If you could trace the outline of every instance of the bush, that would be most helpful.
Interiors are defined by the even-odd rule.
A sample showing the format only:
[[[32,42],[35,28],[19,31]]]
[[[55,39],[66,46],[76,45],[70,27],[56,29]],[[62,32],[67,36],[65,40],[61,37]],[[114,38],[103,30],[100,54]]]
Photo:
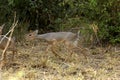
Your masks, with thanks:
[[[1,19],[0,23],[2,24],[5,22],[11,23],[13,19],[13,14],[16,10],[17,16],[17,17],[20,23],[26,23],[26,21],[29,25],[26,26],[28,30],[33,29],[31,30],[39,29],[40,33],[48,32],[53,31],[62,31],[78,26],[82,24],[81,22],[88,24],[93,24],[95,23],[98,27],[99,31],[98,29],[97,35],[101,42],[120,43],[120,20],[120,4],[119,6],[120,1],[118,0],[3,0],[5,1],[0,1],[0,15],[1,13],[0,21]],[[26,31],[26,29],[24,26],[23,29],[24,27]]]

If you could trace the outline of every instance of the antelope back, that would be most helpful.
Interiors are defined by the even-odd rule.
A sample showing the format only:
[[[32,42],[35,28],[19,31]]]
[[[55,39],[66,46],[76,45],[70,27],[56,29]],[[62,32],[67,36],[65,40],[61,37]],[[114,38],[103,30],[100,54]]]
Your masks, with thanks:
[[[39,39],[43,39],[47,41],[58,40],[56,41],[61,41],[66,40],[71,41],[75,39],[76,38],[76,34],[75,34],[71,32],[51,32],[49,33],[48,33],[37,35],[38,40]]]
[[[3,49],[6,47],[7,41],[10,39],[8,37],[4,37],[4,35],[0,35],[0,39],[1,43],[0,44],[0,49],[4,50]],[[7,50],[12,51],[17,51],[14,38],[13,37],[10,41],[10,43]],[[1,40],[2,40],[2,41],[1,42]]]

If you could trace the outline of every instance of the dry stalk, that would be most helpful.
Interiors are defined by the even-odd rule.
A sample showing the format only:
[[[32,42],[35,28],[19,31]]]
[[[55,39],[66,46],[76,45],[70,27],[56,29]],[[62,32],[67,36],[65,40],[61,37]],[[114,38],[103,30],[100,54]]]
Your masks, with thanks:
[[[1,43],[4,39],[4,38],[8,38],[6,36],[12,31],[10,30],[9,30],[0,41],[0,45]]]
[[[11,39],[14,29],[18,22],[18,20],[16,23],[12,23],[15,25],[12,25],[12,27],[10,35],[8,41],[4,50],[3,49],[2,58],[1,60],[4,60],[5,54],[6,56],[6,51],[10,43]]]
[[[2,37],[4,38],[0,41],[2,42],[2,41],[6,36],[6,35],[10,33],[7,43],[4,50],[3,49],[2,56],[1,61],[2,61],[0,65],[0,67],[1,69],[4,64],[5,57],[6,55],[6,51],[10,43],[11,39],[14,29],[18,22],[17,20],[16,22],[16,15],[15,15],[13,24],[12,24],[11,28],[7,34],[6,33],[5,37]]]
[[[97,25],[93,24],[92,23],[92,28],[94,32],[96,38],[99,45],[102,46],[99,39],[97,35],[99,34],[97,34],[99,29]]]
[[[11,37],[12,37],[13,32],[16,25],[17,25],[18,21],[14,22],[12,26],[11,30],[9,30],[9,32],[1,39],[0,44],[2,42],[2,40],[4,40],[5,37],[6,37],[6,35],[8,35],[10,33],[9,39],[8,39],[5,49],[3,50],[3,53],[2,53],[1,63],[0,63],[0,80],[2,80],[2,67],[3,67],[5,62],[4,60],[5,59],[6,51],[10,43]],[[14,21],[15,21],[15,18],[14,18]],[[16,17],[16,16],[15,16]],[[11,32],[11,33],[10,32]]]

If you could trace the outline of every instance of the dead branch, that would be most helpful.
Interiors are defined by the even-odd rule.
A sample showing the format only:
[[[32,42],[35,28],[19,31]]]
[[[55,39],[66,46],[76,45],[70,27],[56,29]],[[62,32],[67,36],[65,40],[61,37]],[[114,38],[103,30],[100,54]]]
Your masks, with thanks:
[[[14,29],[18,22],[19,21],[14,20],[16,19],[16,15],[15,15],[13,24],[12,25],[10,30],[9,31],[6,35],[10,33],[9,38],[6,45],[5,49],[3,51],[1,61],[5,59],[6,51],[10,43],[11,39]],[[4,38],[0,41],[2,42],[2,40],[7,36],[3,37]]]

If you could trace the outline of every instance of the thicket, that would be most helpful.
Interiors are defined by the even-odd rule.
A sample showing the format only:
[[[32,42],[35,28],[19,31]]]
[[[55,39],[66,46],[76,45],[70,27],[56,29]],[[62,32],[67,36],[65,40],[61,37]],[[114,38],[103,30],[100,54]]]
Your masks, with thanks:
[[[41,33],[53,31],[64,31],[69,30],[72,28],[80,28],[82,34],[89,34],[89,39],[91,38],[90,36],[94,34],[95,37],[96,35],[96,40],[101,42],[120,43],[120,0],[0,0],[0,16],[1,14],[0,20],[0,24],[6,23],[6,27],[3,32],[7,31],[10,25],[13,21],[13,13],[16,12],[17,18],[19,21],[18,27],[16,28],[16,32],[15,32],[17,36],[26,32],[26,30],[32,30],[39,29],[40,34]],[[92,31],[91,28],[91,24],[92,26]]]

